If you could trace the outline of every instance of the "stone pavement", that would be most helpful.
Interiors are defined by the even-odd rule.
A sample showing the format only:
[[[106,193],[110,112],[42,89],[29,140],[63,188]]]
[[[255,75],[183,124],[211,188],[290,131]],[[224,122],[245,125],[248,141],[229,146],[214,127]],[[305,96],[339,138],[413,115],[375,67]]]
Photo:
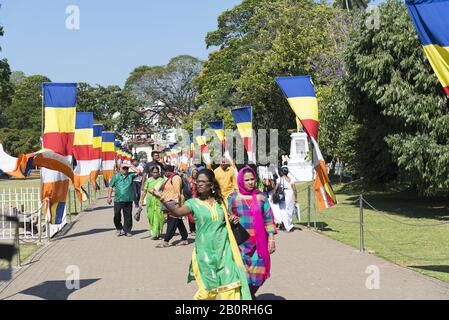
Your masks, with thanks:
[[[19,270],[12,281],[8,283],[0,282],[0,299],[186,299],[191,300],[197,288],[195,283],[186,284],[188,268],[193,245],[160,249],[154,247],[159,242],[149,239],[148,224],[144,213],[139,223],[134,222],[133,238],[116,237],[112,221],[113,215],[112,208],[102,199],[93,211],[83,212],[64,235],[55,240],[36,254],[33,259]],[[281,233],[277,236],[277,251],[272,257],[272,276],[260,290],[258,299],[449,299],[449,285],[385,261],[372,255],[358,253],[355,249],[313,232],[305,230],[297,230],[291,234]],[[380,274],[378,290],[368,289],[366,283],[369,276],[366,271],[369,266],[378,266]],[[78,269],[81,281],[79,290],[70,290],[66,288],[66,280],[74,271]],[[180,237],[176,235],[174,241],[178,241]]]

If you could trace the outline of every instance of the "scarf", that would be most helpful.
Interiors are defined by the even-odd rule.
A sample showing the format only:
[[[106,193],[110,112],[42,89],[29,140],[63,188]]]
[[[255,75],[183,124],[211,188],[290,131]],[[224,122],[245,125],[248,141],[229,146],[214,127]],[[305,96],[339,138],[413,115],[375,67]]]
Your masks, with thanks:
[[[246,166],[239,171],[237,179],[237,182],[240,194],[248,196],[248,195],[252,195],[252,204],[250,208],[250,213],[254,223],[256,242],[256,248],[258,256],[262,258],[264,265],[266,269],[266,278],[270,277],[270,269],[271,265],[270,260],[270,256],[268,248],[268,236],[265,227],[264,221],[257,197],[260,192],[256,187],[251,191],[248,191],[245,187],[244,178],[245,172],[251,172],[257,180],[257,176],[254,170],[250,167]]]

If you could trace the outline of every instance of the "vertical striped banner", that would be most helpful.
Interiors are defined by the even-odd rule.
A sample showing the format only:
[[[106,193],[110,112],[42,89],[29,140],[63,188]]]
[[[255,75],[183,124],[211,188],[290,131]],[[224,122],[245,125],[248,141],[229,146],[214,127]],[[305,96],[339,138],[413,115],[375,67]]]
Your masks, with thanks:
[[[207,168],[212,168],[212,164],[208,147],[206,142],[205,129],[194,129],[194,136],[200,148],[200,151]]]
[[[221,143],[223,147],[224,153],[224,157],[232,164],[233,164],[233,160],[230,154],[228,145],[225,134],[224,125],[224,119],[217,121],[208,122],[209,126],[213,129],[217,137]]]
[[[318,131],[319,127],[318,110],[318,103],[312,81],[310,76],[306,75],[307,76],[277,77],[275,80],[282,91],[293,111],[299,119],[307,134],[318,142]]]
[[[92,168],[93,150],[93,122],[94,120],[92,112],[77,112],[76,115],[75,136],[74,141],[74,153],[73,153],[77,163],[75,170],[74,169],[75,179],[74,184],[77,195],[80,201],[84,201],[88,200],[88,193],[81,187],[88,182]]]
[[[449,0],[406,0],[406,4],[412,21],[419,37],[425,53],[447,96],[449,96],[449,7]]]
[[[102,124],[94,124],[93,129],[93,141],[92,168],[90,176],[91,183],[95,190],[99,190],[99,187],[96,181],[101,169],[102,149],[102,128],[103,128]]]
[[[114,140],[115,142],[115,137],[113,132],[102,132],[102,170],[103,176],[106,186],[109,186],[109,183],[114,173],[115,159],[115,147]]]
[[[252,122],[252,106],[245,106],[245,107],[233,109],[231,111],[244,144],[246,150],[248,155],[248,162],[252,164],[256,164],[256,158],[254,146],[254,142]]]
[[[43,105],[45,109],[45,119],[44,126],[43,147],[49,149],[63,156],[69,164],[72,160],[75,129],[77,89],[76,83],[43,83]],[[69,185],[69,178],[64,174],[60,172],[42,168],[42,198],[46,200],[47,217],[51,224],[58,225],[64,223],[66,201]]]

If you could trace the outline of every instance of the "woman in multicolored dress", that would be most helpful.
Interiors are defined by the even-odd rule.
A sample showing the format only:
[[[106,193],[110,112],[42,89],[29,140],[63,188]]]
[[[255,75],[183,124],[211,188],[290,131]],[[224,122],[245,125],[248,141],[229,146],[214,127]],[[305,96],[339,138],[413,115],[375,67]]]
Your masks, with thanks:
[[[256,187],[256,172],[251,168],[247,166],[239,171],[237,180],[239,191],[231,195],[228,199],[228,208],[232,220],[233,216],[237,216],[241,224],[250,234],[250,238],[240,246],[242,257],[247,269],[248,277],[248,282],[253,300],[256,293],[270,275],[271,263],[270,254],[275,253],[275,241],[274,236],[277,232],[275,226],[272,211],[267,197],[262,194]]]
[[[162,199],[162,203],[173,217],[183,217],[192,213],[196,224],[196,238],[189,271],[188,282],[196,280],[199,288],[194,297],[195,300],[214,300],[219,293],[221,300],[251,300],[251,296],[247,281],[246,269],[243,263],[239,248],[232,231],[230,223],[236,223],[236,216],[230,222],[218,183],[212,170],[207,169],[199,172],[197,179],[197,198],[188,199],[181,208],[177,208]],[[152,193],[160,199],[161,195],[159,192]]]
[[[146,193],[146,201],[147,215],[149,224],[150,232],[150,236],[154,240],[158,240],[162,232],[163,227],[164,223],[164,218],[163,214],[161,210],[161,204],[160,200],[150,193],[152,190],[159,191],[164,183],[164,178],[160,177],[159,167],[155,166],[150,169],[151,177],[146,180],[139,205],[142,209],[144,196]]]

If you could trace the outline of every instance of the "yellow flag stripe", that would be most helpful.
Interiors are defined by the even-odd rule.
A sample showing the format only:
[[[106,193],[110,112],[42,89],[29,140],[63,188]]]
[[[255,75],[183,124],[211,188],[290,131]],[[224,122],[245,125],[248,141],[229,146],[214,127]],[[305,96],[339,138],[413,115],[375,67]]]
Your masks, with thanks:
[[[245,123],[239,123],[238,122],[237,127],[242,138],[247,138],[252,137],[252,124],[251,122],[247,122]]]
[[[101,136],[99,137],[93,137],[93,148],[101,148],[102,146],[102,138]]]
[[[51,133],[55,132],[64,133],[71,133],[75,132],[76,108],[45,108],[45,133]]]
[[[316,97],[297,97],[288,99],[289,104],[297,116],[302,120],[309,119],[318,121],[318,105]]]
[[[449,47],[442,47],[438,45],[427,45],[423,47],[425,52],[431,65],[439,80],[443,87],[449,87]]]
[[[93,129],[91,128],[87,128],[89,129],[75,129],[74,145],[93,145]]]
[[[115,147],[113,142],[109,142],[111,143],[103,143],[102,146],[102,152],[115,152]]]

